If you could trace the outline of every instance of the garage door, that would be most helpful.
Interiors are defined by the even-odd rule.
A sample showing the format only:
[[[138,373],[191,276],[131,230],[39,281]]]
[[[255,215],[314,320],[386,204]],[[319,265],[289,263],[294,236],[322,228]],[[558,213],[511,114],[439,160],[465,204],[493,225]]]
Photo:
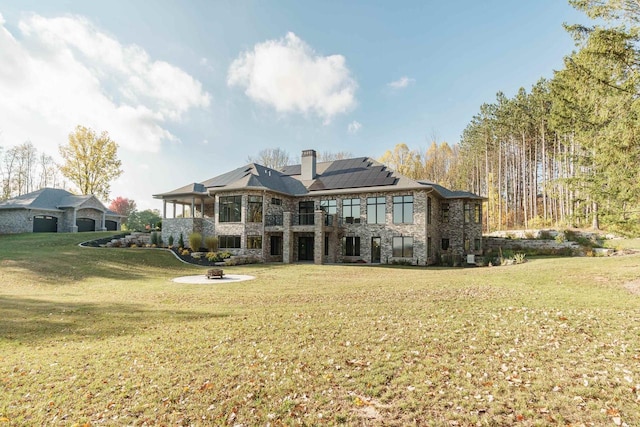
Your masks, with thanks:
[[[95,231],[95,220],[87,218],[77,218],[76,223],[76,224],[78,228],[78,232],[82,232]]]
[[[35,216],[33,220],[33,232],[57,232],[57,218],[49,216]]]
[[[109,220],[105,220],[105,227],[107,231],[117,231],[117,222],[115,221]]]

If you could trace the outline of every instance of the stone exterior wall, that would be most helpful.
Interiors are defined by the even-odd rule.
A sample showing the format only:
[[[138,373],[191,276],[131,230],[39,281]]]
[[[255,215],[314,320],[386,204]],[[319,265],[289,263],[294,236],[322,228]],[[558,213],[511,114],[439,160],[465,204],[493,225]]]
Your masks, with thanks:
[[[556,252],[560,253],[564,250],[570,249],[572,251],[576,254],[582,253],[582,248],[578,243],[570,241],[558,242],[554,240],[520,239],[516,239],[496,237],[484,237],[484,243],[485,249],[487,253],[498,254],[500,249],[515,251],[532,250],[551,253]]]
[[[348,193],[332,196],[297,198],[283,196],[276,193],[251,191],[224,194],[242,196],[241,222],[232,223],[219,223],[219,195],[215,196],[215,208],[205,205],[205,211],[213,212],[213,218],[168,218],[163,220],[162,238],[166,243],[171,233],[176,243],[179,235],[182,231],[186,244],[189,233],[196,231],[202,233],[204,238],[210,235],[239,235],[241,239],[241,249],[219,247],[236,255],[253,255],[271,261],[296,262],[298,258],[298,242],[300,237],[314,237],[314,259],[315,263],[332,262],[372,262],[372,238],[379,238],[381,242],[381,263],[400,261],[422,265],[434,263],[443,252],[462,256],[468,253],[482,254],[482,247],[478,250],[474,249],[476,239],[482,242],[482,223],[474,221],[473,214],[470,222],[464,221],[464,206],[466,202],[474,204],[481,201],[459,199],[445,200],[428,190],[406,191],[367,193]],[[393,196],[413,196],[413,222],[406,224],[393,224]],[[367,224],[367,201],[368,197],[385,197],[385,224]],[[294,225],[294,217],[299,211],[299,202],[314,201],[315,225]],[[393,258],[393,238],[398,236],[413,237],[413,257]],[[249,195],[263,196],[263,222],[247,222],[248,200]],[[347,223],[343,217],[343,199],[359,199],[360,213],[360,222]],[[321,200],[336,200],[336,212],[333,225],[326,227],[324,219],[327,214],[319,209]],[[352,236],[360,237],[360,255],[345,257],[344,238]],[[283,236],[283,255],[271,256],[270,235]],[[271,226],[265,233],[264,218],[269,215],[283,215],[283,226]],[[247,249],[247,236],[262,235],[262,249]],[[441,219],[443,202],[449,204],[449,222],[443,223]],[[443,238],[449,239],[450,249],[443,251],[440,246]],[[431,219],[427,219],[427,202],[431,198]],[[327,255],[325,251],[325,236],[329,245]],[[273,198],[281,200],[281,204],[272,203]],[[469,248],[464,248],[467,241]]]
[[[6,234],[25,233],[33,231],[33,221],[28,219],[33,217],[34,214],[38,215],[42,213],[35,213],[35,211],[30,212],[23,209],[8,209],[0,211],[0,234]],[[51,216],[56,216],[49,213],[47,214]]]
[[[102,219],[103,221],[103,212],[92,209],[88,209],[82,208],[84,209],[78,209],[76,214],[76,218],[87,218],[91,219],[95,221],[95,231],[104,231],[107,229],[103,227]],[[66,215],[72,216],[72,212],[70,212]]]

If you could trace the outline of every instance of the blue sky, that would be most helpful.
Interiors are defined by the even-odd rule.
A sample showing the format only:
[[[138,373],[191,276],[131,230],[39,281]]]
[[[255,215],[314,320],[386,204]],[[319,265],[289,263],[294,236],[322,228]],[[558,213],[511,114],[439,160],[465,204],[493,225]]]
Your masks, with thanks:
[[[455,143],[482,103],[493,101],[498,90],[512,96],[521,87],[528,89],[542,77],[549,78],[575,46],[561,24],[589,22],[563,0],[411,1],[157,1],[151,3],[139,1],[6,1],[0,4],[0,146],[7,148],[29,140],[40,150],[57,157],[57,150],[77,124],[108,131],[117,143],[125,174],[112,185],[111,198],[121,196],[136,200],[139,209],[162,207],[152,196],[195,181],[201,181],[247,163],[247,158],[263,149],[281,147],[296,158],[304,148],[330,152],[347,151],[357,156],[378,157],[402,141],[412,148],[426,149],[433,139]]]

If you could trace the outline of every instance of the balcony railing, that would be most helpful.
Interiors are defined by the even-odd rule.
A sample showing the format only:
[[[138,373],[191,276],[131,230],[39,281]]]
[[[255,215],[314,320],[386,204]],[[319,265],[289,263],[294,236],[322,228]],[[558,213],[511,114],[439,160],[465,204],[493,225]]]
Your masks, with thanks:
[[[292,219],[293,225],[314,225],[315,221],[315,214],[313,213],[302,213],[300,214],[296,214],[292,215]]]
[[[282,226],[283,224],[283,215],[266,215],[265,218],[265,226]]]

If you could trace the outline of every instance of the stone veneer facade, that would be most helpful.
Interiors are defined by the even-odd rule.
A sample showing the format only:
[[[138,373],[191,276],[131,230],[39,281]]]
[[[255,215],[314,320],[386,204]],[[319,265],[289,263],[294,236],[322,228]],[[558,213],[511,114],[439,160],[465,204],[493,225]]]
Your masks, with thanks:
[[[203,199],[200,204],[194,204],[195,218],[164,218],[162,236],[164,243],[172,236],[176,245],[180,234],[188,246],[188,236],[193,232],[201,233],[203,237],[227,235],[240,236],[240,248],[220,248],[236,255],[255,256],[269,262],[297,262],[301,260],[299,251],[301,238],[306,242],[313,238],[313,262],[317,264],[341,262],[372,262],[372,252],[373,238],[380,238],[380,263],[407,262],[416,265],[427,265],[437,263],[442,255],[462,257],[469,254],[482,255],[482,219],[475,216],[476,209],[482,210],[482,201],[477,199],[444,199],[429,189],[381,192],[355,192],[311,197],[291,197],[268,191],[248,191],[226,192],[221,195],[242,195],[241,222],[219,222],[219,194],[212,198]],[[413,196],[413,222],[406,224],[393,224],[393,196]],[[367,201],[368,197],[385,197],[385,224],[367,224]],[[360,199],[360,223],[345,223],[342,213],[342,199]],[[392,239],[399,236],[413,237],[413,254],[409,257],[393,257]],[[295,221],[299,204],[305,201],[314,201],[314,225],[297,225]],[[262,196],[262,222],[247,221],[248,204],[249,196]],[[345,237],[360,237],[359,256],[345,256]],[[325,224],[327,213],[319,208],[323,200],[336,200],[336,213],[330,226]],[[262,249],[248,249],[247,244],[248,236],[259,236],[262,241]],[[282,241],[282,250],[271,250],[272,236],[276,236],[274,242]],[[275,216],[282,217],[282,224],[270,225],[266,220]],[[443,208],[447,204],[449,208],[448,221],[443,221]],[[469,217],[465,220],[465,204],[470,204]],[[443,239],[448,239],[449,245],[447,249],[443,249]],[[431,198],[431,212],[429,217],[427,205]],[[281,204],[272,203],[273,199],[281,200]]]

